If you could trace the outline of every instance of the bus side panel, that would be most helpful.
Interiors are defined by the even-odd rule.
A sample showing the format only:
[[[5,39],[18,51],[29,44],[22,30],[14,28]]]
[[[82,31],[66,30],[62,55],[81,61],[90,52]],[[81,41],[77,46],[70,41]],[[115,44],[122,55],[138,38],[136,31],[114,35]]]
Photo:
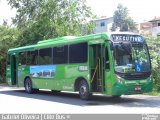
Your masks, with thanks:
[[[55,83],[54,80],[50,78],[32,78],[31,77],[32,81],[33,88],[44,89],[51,89],[52,90],[55,86],[56,81]]]
[[[87,71],[86,67],[88,68],[86,64],[72,64],[68,65],[54,65],[56,66],[54,76],[53,78],[39,78],[31,77],[33,86],[33,88],[45,89],[58,90],[70,91],[74,91],[74,85],[75,81],[78,77],[82,77],[87,80],[88,73],[88,69]],[[86,69],[79,70],[80,67]]]
[[[63,86],[65,82],[65,65],[38,65],[36,66],[30,66],[30,75],[32,80],[33,88],[45,89],[58,90],[63,90]],[[51,73],[48,72],[50,71]]]
[[[57,66],[55,65],[37,65],[33,66],[29,66],[29,72],[32,82],[32,86],[33,88],[44,89],[55,89],[56,85],[56,76]]]
[[[24,81],[25,77],[29,76],[28,77],[30,76],[29,71],[29,66],[18,66],[18,86],[23,87],[24,87]]]
[[[75,81],[76,79],[81,77],[82,78],[83,78],[88,81],[89,72],[88,71],[88,65],[86,64],[68,64],[70,65],[66,65],[65,68],[65,73],[64,77],[65,75],[64,79],[65,77],[63,84],[63,88],[61,89],[69,91],[74,91],[74,87]]]

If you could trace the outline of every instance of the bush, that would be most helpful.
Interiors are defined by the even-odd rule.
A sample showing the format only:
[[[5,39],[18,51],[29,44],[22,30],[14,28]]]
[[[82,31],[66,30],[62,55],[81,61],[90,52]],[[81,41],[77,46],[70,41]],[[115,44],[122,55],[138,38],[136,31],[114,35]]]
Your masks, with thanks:
[[[152,74],[154,82],[154,89],[156,92],[160,92],[160,38],[148,37],[146,39],[148,45],[151,58],[152,66]]]
[[[160,66],[158,67],[153,69],[152,72],[154,83],[154,90],[158,92],[160,92]]]

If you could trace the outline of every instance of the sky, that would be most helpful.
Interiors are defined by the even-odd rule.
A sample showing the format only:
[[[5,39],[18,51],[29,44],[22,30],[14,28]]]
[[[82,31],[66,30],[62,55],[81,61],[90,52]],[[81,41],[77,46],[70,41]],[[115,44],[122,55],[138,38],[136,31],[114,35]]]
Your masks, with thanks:
[[[129,12],[129,15],[137,22],[142,22],[144,21],[153,19],[156,16],[160,16],[160,1],[158,0],[87,0],[89,6],[91,6],[93,13],[97,14],[99,16],[106,16],[110,17],[114,15],[113,14],[117,7],[118,3],[120,3],[124,6],[128,8]]]
[[[160,16],[160,1],[158,0],[87,0],[87,5],[91,7],[92,12],[98,16],[98,17],[103,16],[111,17],[116,9],[116,8],[119,2],[120,3],[124,6],[128,8],[130,16],[135,20],[133,21],[139,22],[148,21],[152,19],[156,16]],[[11,17],[14,17],[16,13],[16,10],[12,9],[12,11],[9,5],[7,5],[7,1],[5,0],[0,0],[0,24],[4,23],[3,22],[3,19],[7,19],[9,24],[11,23]]]
[[[4,23],[3,22],[3,20],[8,20],[9,23],[11,23],[11,17],[14,17],[16,13],[16,10],[14,9],[15,10],[11,9],[11,8],[7,3],[7,1],[5,0],[0,0],[0,24]]]

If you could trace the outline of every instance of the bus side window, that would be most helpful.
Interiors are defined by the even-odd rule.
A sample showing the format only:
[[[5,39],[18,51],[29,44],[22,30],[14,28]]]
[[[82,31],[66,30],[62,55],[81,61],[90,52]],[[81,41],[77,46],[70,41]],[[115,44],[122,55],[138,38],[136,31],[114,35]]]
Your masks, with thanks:
[[[109,64],[109,59],[108,48],[106,46],[105,53],[105,61],[106,69],[110,69]]]
[[[32,58],[31,51],[28,51],[27,53],[27,57],[26,60],[27,58],[26,62],[28,63],[25,64],[30,65],[31,65],[31,60]]]
[[[38,50],[34,51],[31,51],[31,57],[32,55],[31,60],[31,65],[37,65],[38,63]]]
[[[87,55],[88,46],[87,43],[80,43],[78,44],[73,44],[69,46],[69,63],[86,63],[87,61],[87,57],[88,53]]]
[[[27,65],[37,65],[37,64],[38,50],[37,52],[37,50],[35,51],[28,51],[27,54],[27,59],[26,62],[27,60]]]
[[[26,65],[26,53],[28,52],[20,52],[19,55],[19,65]]]
[[[45,49],[41,49],[39,50],[38,63],[40,65],[52,64],[52,48],[43,48]]]
[[[53,56],[53,64],[64,64],[68,63],[68,45],[63,45],[65,46],[53,47],[53,54],[52,52]]]

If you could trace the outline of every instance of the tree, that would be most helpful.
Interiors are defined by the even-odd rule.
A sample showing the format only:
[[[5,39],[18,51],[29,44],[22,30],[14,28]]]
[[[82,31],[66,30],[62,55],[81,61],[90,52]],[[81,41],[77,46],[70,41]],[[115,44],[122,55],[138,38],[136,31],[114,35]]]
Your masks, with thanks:
[[[120,30],[121,31],[133,31],[137,29],[136,27],[136,23],[134,21],[129,15],[128,9],[125,7],[122,6],[124,5],[118,4],[117,9],[114,13],[113,18],[113,22],[111,30],[113,31],[117,30],[118,27]]]
[[[5,82],[5,77],[6,69],[5,65],[6,67],[6,58],[7,52],[9,48],[16,47],[15,41],[17,40],[17,37],[19,33],[16,28],[11,28],[5,25],[4,27],[4,25],[0,25],[0,69],[1,67],[0,72],[0,83],[3,82]]]
[[[91,18],[92,20],[94,16],[91,12],[90,8],[85,4],[86,0],[8,0],[9,3],[12,7],[17,9],[17,13],[15,19],[14,17],[13,22],[18,28],[20,32],[21,30],[20,35],[18,39],[20,44],[20,45],[33,44],[40,40],[45,39],[59,37],[69,35],[82,35],[87,34],[92,32],[93,28],[94,28],[93,23],[88,22]]]

